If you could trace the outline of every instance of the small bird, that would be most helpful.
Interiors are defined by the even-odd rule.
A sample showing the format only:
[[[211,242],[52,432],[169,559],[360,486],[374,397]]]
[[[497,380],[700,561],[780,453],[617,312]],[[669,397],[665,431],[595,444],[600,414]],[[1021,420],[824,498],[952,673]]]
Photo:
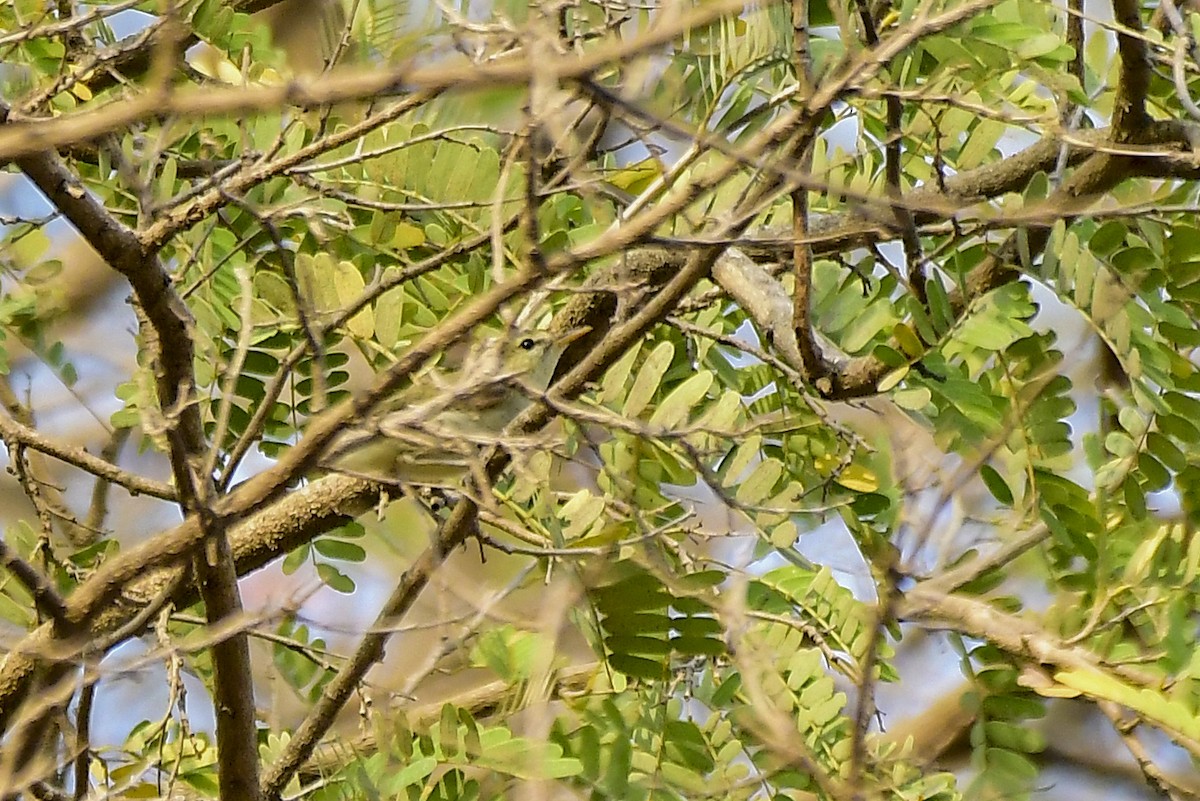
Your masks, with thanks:
[[[449,373],[433,369],[416,377],[416,382],[382,404],[374,417],[342,435],[334,445],[327,463],[336,471],[399,485],[454,487],[481,468],[480,448],[513,439],[502,434],[506,426],[531,404],[530,396],[547,390],[556,367],[567,346],[591,329],[585,327],[560,334],[516,329],[486,338],[471,349],[460,370]]]

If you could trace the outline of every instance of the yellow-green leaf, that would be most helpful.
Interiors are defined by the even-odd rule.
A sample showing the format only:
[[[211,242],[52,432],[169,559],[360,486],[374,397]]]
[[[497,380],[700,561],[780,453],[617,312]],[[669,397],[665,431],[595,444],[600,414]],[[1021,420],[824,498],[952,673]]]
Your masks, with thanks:
[[[774,527],[771,532],[770,539],[771,543],[774,547],[782,549],[791,548],[794,544],[798,537],[798,532],[796,524],[792,521],[788,520]]]
[[[601,391],[599,399],[602,404],[613,404],[621,397],[635,361],[640,351],[639,347],[632,347],[615,363],[606,371],[601,383]]]
[[[650,157],[630,165],[609,175],[607,179],[608,183],[635,195],[639,194],[651,185],[663,172],[662,163],[656,158]]]
[[[687,419],[691,411],[706,394],[713,382],[714,376],[710,371],[705,370],[697,373],[672,390],[651,416],[650,423],[668,428],[678,425]]]
[[[879,489],[878,477],[869,469],[859,464],[850,464],[836,476],[837,483],[853,491],[860,492],[873,492]]]
[[[740,478],[742,473],[748,468],[753,459],[759,455],[762,445],[762,436],[758,434],[753,434],[743,440],[734,452],[725,468],[725,486],[729,486]]]
[[[740,503],[749,505],[758,504],[771,493],[784,469],[782,463],[774,459],[767,459],[758,464],[747,479],[738,485],[735,496]]]
[[[662,342],[649,354],[638,373],[621,412],[627,418],[635,418],[644,410],[661,384],[662,379],[674,356],[674,346],[668,342]]]
[[[365,287],[365,281],[359,269],[350,261],[341,261],[334,267],[334,284],[339,304],[344,307],[361,297]],[[347,323],[347,327],[353,335],[364,338],[371,337],[375,330],[374,315],[369,305],[351,318]]]
[[[905,365],[892,371],[884,376],[880,381],[877,387],[879,392],[886,392],[895,387],[907,376],[910,369],[908,365]]]
[[[402,250],[420,246],[425,243],[425,233],[423,229],[405,222],[397,222],[392,236],[391,243],[394,248]]]
[[[396,287],[382,294],[375,302],[375,327],[376,337],[380,345],[388,349],[393,349],[400,339],[404,302],[404,290],[400,287]]]

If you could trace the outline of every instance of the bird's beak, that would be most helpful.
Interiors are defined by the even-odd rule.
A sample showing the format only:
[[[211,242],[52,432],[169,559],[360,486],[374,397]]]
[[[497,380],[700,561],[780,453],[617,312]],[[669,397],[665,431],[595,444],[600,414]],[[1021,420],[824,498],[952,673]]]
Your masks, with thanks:
[[[557,336],[553,344],[552,349],[554,368],[550,377],[551,385],[554,380],[567,372],[566,366],[560,361],[572,343],[592,331],[592,327],[585,325],[570,329]]]
[[[572,343],[589,333],[593,330],[591,326],[584,325],[567,331],[557,337],[555,344],[558,348],[564,349]]]

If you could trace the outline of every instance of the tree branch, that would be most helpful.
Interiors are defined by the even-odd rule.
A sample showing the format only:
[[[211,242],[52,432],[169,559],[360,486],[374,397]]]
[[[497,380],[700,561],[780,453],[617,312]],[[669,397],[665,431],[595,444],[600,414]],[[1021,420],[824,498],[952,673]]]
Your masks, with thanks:
[[[57,659],[80,643],[98,642],[140,616],[155,599],[185,607],[199,599],[194,582],[180,580],[191,573],[187,562],[205,535],[194,516],[175,528],[120,553],[101,565],[66,601],[67,614],[79,629],[78,641],[43,625],[15,645],[0,667],[0,730],[7,730],[29,692],[35,669],[43,655]],[[286,496],[276,504],[232,528],[229,538],[238,576],[259,569],[289,551],[371,509],[378,500],[380,487],[367,481],[340,476],[329,476]]]
[[[1136,0],[1113,0],[1114,19],[1121,25],[1117,32],[1117,43],[1120,56],[1120,76],[1117,88],[1117,96],[1114,102],[1113,135],[1114,141],[1123,143],[1137,141],[1140,133],[1147,125],[1149,120],[1145,105],[1151,77],[1151,65],[1140,12],[1141,4]]]
[[[0,438],[17,443],[60,460],[109,483],[123,487],[133,495],[146,495],[168,501],[177,501],[176,491],[168,484],[145,478],[121,469],[105,459],[92,455],[83,449],[60,445],[34,429],[26,426],[4,415],[0,415]]]
[[[933,628],[946,628],[987,642],[1018,659],[1034,665],[1049,668],[1065,681],[1075,674],[1105,676],[1114,684],[1127,685],[1157,693],[1161,691],[1162,677],[1128,664],[1104,665],[1091,651],[1066,644],[1051,635],[1039,623],[999,611],[981,599],[944,594],[919,588],[905,594],[898,607],[898,618]],[[1156,722],[1169,737],[1195,757],[1200,757],[1200,742],[1162,720]],[[1100,694],[1102,689],[1091,690],[1068,684],[1068,688],[1098,701],[1113,700]]]
[[[236,115],[289,107],[311,109],[349,101],[384,98],[389,95],[527,84],[534,75],[545,72],[548,65],[520,56],[481,65],[416,67],[412,64],[329,74],[311,79],[294,79],[283,85],[269,86],[173,89],[167,87],[88,110],[48,119],[23,120],[0,127],[0,163],[123,130],[137,123],[176,116],[188,119],[216,115]],[[565,58],[552,66],[560,80],[586,77],[616,63],[644,55],[676,40],[681,33],[709,24],[741,10],[745,0],[716,0],[628,41],[616,41],[579,57]]]

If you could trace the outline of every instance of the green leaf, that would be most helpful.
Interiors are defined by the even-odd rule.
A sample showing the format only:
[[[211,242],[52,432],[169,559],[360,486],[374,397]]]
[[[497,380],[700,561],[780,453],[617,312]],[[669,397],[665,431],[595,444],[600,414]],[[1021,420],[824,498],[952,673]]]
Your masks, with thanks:
[[[311,547],[308,543],[294,549],[287,554],[283,560],[281,568],[285,575],[291,575],[300,567],[308,562],[311,552]]]
[[[320,554],[329,558],[356,563],[366,561],[366,551],[359,544],[337,539],[322,537],[313,541],[313,547]]]
[[[328,563],[320,562],[315,565],[318,576],[324,584],[338,592],[345,594],[352,594],[357,586],[352,579]]]
[[[752,506],[761,502],[770,495],[784,471],[782,463],[774,459],[765,459],[757,465],[751,474],[737,486],[735,496],[739,503]]]
[[[647,357],[639,370],[622,409],[623,416],[636,419],[648,405],[661,384],[664,375],[674,356],[674,346],[669,342],[661,342]]]
[[[982,164],[990,155],[1002,136],[1008,131],[1008,125],[1003,121],[984,118],[980,120],[973,128],[966,142],[960,151],[958,159],[958,164],[961,169],[968,169]],[[1049,34],[1057,41],[1057,37]]]
[[[643,657],[626,654],[613,654],[609,659],[609,664],[613,669],[632,677],[655,681],[665,678],[666,668],[663,663]]]
[[[635,362],[640,352],[639,347],[632,347],[606,371],[601,383],[600,403],[613,404],[625,393],[625,386],[632,371]]]
[[[687,419],[690,413],[705,396],[714,381],[714,375],[708,371],[700,371],[686,380],[678,386],[665,398],[652,415],[649,422],[653,425],[669,428],[678,425]]]
[[[652,656],[664,656],[671,652],[671,645],[665,640],[647,636],[629,635],[614,635],[605,639],[605,645],[615,654],[638,654]]]
[[[1124,223],[1118,220],[1113,220],[1105,223],[1094,233],[1088,241],[1088,247],[1095,254],[1099,256],[1108,256],[1125,242],[1128,231]]]
[[[731,456],[722,467],[722,473],[724,477],[724,485],[729,486],[742,477],[744,472],[760,454],[762,449],[762,435],[754,434],[743,439]]]
[[[1147,489],[1152,492],[1162,490],[1170,484],[1170,474],[1156,458],[1148,453],[1142,452],[1137,455],[1137,468],[1147,480]]]
[[[987,464],[980,466],[980,475],[989,491],[999,502],[1007,506],[1013,506],[1014,498],[1012,491],[996,469]]]
[[[799,534],[797,527],[794,521],[788,520],[774,527],[771,531],[770,536],[770,541],[773,547],[780,549],[791,549],[798,538]]]
[[[955,322],[955,318],[950,300],[941,280],[934,275],[927,279],[925,288],[931,314],[930,318],[936,332],[939,337],[951,329]]]
[[[1108,451],[1119,457],[1126,458],[1130,457],[1137,453],[1137,446],[1127,434],[1117,431],[1112,431],[1105,437],[1105,446]]]
[[[422,781],[432,775],[438,764],[437,759],[431,756],[425,756],[408,762],[395,774],[394,781],[397,788],[406,788]]]
[[[1188,461],[1184,453],[1178,448],[1165,436],[1157,432],[1151,432],[1147,435],[1146,444],[1148,449],[1163,465],[1174,471],[1181,471],[1187,467]]]

